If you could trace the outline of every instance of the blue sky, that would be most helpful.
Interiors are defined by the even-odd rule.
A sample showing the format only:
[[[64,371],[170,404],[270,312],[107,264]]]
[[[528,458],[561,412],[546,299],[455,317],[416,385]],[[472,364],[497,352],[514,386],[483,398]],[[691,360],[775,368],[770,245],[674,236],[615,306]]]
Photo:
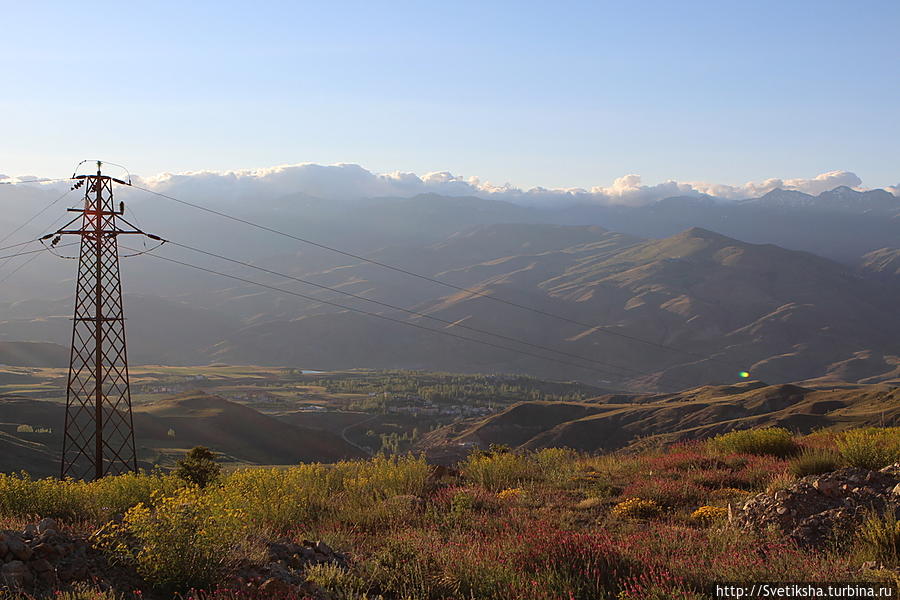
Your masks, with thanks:
[[[900,183],[900,2],[857,2],[432,2],[255,2],[153,2],[134,9],[121,3],[2,2],[3,35],[0,39],[0,174],[62,176],[83,158],[104,157],[145,175],[166,171],[255,168],[288,163],[358,163],[373,171],[444,171],[522,186],[585,187],[608,184],[625,173],[639,173],[648,184],[670,179],[734,184],[769,178],[811,177],[828,170],[853,170],[869,188]]]

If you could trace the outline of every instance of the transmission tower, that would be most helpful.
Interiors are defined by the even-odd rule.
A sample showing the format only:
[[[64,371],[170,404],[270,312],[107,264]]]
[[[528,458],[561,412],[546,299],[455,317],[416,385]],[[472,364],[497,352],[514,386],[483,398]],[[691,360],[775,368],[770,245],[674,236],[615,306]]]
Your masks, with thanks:
[[[85,187],[83,208],[68,211],[82,213],[53,234],[44,235],[43,241],[52,238],[51,247],[56,245],[64,234],[79,235],[80,239],[71,350],[67,386],[66,412],[60,476],[87,479],[136,470],[137,466],[128,366],[117,237],[124,234],[145,234],[123,218],[124,204],[114,206],[113,183],[130,185],[130,176],[128,182],[101,174],[102,161],[97,161],[97,174],[85,175],[73,174],[74,188]],[[159,240],[157,236],[147,236]]]

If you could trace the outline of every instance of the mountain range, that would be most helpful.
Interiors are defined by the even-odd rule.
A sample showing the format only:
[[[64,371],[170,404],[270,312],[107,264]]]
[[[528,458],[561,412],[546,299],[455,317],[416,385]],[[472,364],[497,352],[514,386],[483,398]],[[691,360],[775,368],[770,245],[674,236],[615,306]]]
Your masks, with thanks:
[[[276,212],[245,206],[245,216],[456,286],[479,291],[482,295],[466,293],[335,253],[268,236],[231,224],[215,229],[188,218],[174,220],[160,212],[147,230],[168,232],[174,239],[193,231],[193,244],[245,260],[267,269],[426,315],[414,315],[164,246],[160,253],[311,296],[307,300],[143,257],[124,262],[130,357],[136,363],[194,364],[211,362],[278,364],[324,369],[360,367],[524,372],[544,377],[577,379],[624,389],[673,390],[699,384],[730,382],[743,370],[771,382],[848,378],[860,382],[889,382],[897,379],[898,332],[900,200],[881,189],[864,192],[840,188],[815,196],[777,189],[760,198],[729,203],[710,197],[675,197],[645,206],[582,206],[530,208],[501,201],[428,195],[403,199],[377,198],[353,206],[328,204],[309,197],[280,199]],[[70,332],[72,273],[52,284],[54,271],[47,269],[38,287],[3,288],[20,299],[0,306],[0,340],[51,343],[66,349]],[[375,313],[381,318],[341,310],[327,301]],[[7,352],[7,362],[32,364]],[[505,338],[487,336],[474,330],[501,333]],[[455,336],[478,338],[482,345]]]

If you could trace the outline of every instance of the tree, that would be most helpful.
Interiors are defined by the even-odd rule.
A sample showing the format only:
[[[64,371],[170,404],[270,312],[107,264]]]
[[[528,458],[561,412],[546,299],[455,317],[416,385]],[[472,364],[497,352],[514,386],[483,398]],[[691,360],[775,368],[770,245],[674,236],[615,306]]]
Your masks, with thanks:
[[[197,446],[192,449],[183,457],[177,461],[174,473],[177,477],[194,484],[202,488],[218,478],[221,470],[219,465],[215,462],[216,454],[207,448],[202,446]]]

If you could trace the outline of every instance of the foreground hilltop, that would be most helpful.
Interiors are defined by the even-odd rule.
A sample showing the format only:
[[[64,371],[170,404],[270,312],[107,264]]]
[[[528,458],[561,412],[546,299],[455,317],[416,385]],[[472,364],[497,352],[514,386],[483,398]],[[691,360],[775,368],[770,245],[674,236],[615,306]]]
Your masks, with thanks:
[[[513,448],[536,449],[551,447],[566,447],[582,451],[613,450],[636,444],[660,443],[702,438],[724,432],[751,427],[778,426],[805,433],[818,429],[839,429],[867,425],[892,425],[900,422],[900,388],[878,385],[841,388],[813,389],[791,384],[769,385],[756,380],[729,386],[705,386],[671,394],[621,394],[600,396],[580,403],[562,402],[523,402],[483,419],[465,421],[430,432],[418,443],[418,448],[436,457],[452,456],[472,446],[486,447],[492,444],[502,444]]]
[[[715,582],[751,585],[760,581],[867,582],[877,591],[870,597],[889,597],[883,590],[900,575],[895,534],[900,495],[900,429],[870,428],[796,436],[779,427],[739,431],[658,451],[589,455],[561,449],[515,452],[500,448],[470,453],[455,469],[430,467],[421,456],[388,457],[271,469],[236,469],[216,474],[214,466],[185,465],[175,474],[122,475],[91,483],[30,480],[21,476],[0,475],[0,517],[8,528],[0,532],[1,583],[29,594],[78,589],[72,600],[138,596],[154,600],[189,598],[197,600],[438,600],[476,598],[483,600],[580,600],[715,599]],[[97,595],[91,587],[100,585],[109,594]],[[200,488],[192,476],[206,473]]]

